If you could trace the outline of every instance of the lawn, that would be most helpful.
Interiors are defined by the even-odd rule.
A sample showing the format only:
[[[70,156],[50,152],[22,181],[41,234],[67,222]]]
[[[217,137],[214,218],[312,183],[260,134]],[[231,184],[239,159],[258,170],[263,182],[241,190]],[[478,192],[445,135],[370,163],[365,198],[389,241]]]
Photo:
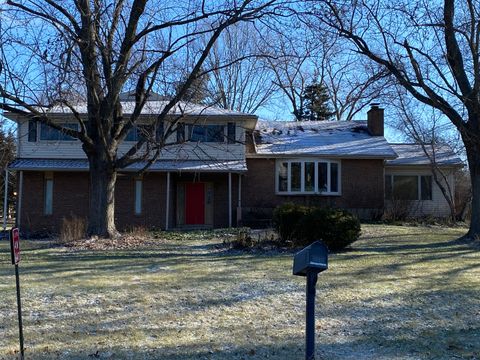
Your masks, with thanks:
[[[221,246],[224,234],[193,233],[160,235],[147,250],[83,251],[51,246],[45,241],[22,241],[21,275],[26,359],[214,359],[218,360],[243,359],[302,359],[304,355],[304,278],[291,276],[292,254],[279,252],[249,253],[228,250]],[[361,239],[348,251],[330,256],[330,268],[319,277],[317,288],[317,359],[480,359],[480,251],[454,241],[466,232],[464,228],[363,225]],[[1,241],[0,249],[0,359],[14,359],[18,347],[14,277],[14,267],[10,265],[7,242]]]

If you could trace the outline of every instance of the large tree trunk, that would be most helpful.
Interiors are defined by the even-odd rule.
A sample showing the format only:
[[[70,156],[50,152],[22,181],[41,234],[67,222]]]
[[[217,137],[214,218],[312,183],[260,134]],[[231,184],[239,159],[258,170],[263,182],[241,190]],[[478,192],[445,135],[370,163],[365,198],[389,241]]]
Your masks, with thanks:
[[[467,155],[469,167],[471,181],[472,195],[471,218],[469,231],[467,236],[473,240],[480,240],[480,146],[479,141],[476,141],[476,136],[468,135],[462,136],[464,143]]]
[[[115,211],[115,188],[117,172],[113,165],[105,157],[92,155],[89,156],[90,173],[90,198],[89,209],[88,236],[94,236],[114,238],[120,236],[116,228],[114,215]]]
[[[475,167],[470,165],[470,171],[472,187],[472,198],[471,215],[471,219],[469,231],[468,236],[473,239],[480,240],[480,163],[480,154],[475,155],[479,158]]]

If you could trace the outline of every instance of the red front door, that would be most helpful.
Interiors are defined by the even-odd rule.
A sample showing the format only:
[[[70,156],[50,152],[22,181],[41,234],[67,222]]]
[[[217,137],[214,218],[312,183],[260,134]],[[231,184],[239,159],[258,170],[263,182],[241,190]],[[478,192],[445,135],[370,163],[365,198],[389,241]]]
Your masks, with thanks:
[[[190,225],[201,225],[205,224],[205,183],[185,183],[185,224]]]

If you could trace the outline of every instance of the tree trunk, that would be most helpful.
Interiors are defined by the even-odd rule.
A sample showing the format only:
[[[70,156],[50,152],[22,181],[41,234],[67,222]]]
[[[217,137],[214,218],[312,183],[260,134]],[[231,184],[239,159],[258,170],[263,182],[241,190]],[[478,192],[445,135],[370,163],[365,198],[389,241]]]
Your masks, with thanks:
[[[477,163],[476,167],[470,166],[470,172],[472,187],[472,196],[471,217],[470,226],[468,236],[472,239],[480,240],[480,164]],[[475,156],[480,157],[480,153]]]
[[[480,144],[475,140],[477,136],[470,136],[462,136],[467,154],[470,174],[472,191],[471,218],[469,231],[467,235],[471,240],[480,240]]]
[[[95,236],[113,238],[118,237],[119,233],[116,228],[114,215],[115,213],[115,188],[117,172],[111,163],[104,157],[93,154],[89,156],[90,173],[90,196],[89,209],[88,236]]]

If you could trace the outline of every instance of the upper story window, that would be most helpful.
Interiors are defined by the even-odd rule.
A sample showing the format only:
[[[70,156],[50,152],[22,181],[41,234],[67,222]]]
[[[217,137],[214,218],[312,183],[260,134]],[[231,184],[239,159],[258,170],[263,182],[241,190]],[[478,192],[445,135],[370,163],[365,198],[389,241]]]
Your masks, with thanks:
[[[36,120],[29,120],[28,123],[28,142],[36,142],[37,140],[37,129],[38,125]]]
[[[153,135],[153,127],[150,125],[136,125],[129,130],[126,136],[124,141],[136,142],[139,141],[144,138],[147,140]]]
[[[278,160],[276,168],[276,188],[278,194],[309,194],[336,195],[340,195],[340,162],[327,160],[296,160]]]
[[[432,175],[385,175],[385,198],[391,200],[432,200]]]
[[[76,141],[76,138],[70,136],[59,130],[53,128],[41,122],[40,127],[40,140],[51,141]],[[59,123],[58,125],[66,128],[78,131],[79,125],[78,123]]]
[[[190,124],[187,125],[188,137],[188,141],[197,142],[225,142],[225,125],[211,125],[213,124],[206,125],[202,125]]]

